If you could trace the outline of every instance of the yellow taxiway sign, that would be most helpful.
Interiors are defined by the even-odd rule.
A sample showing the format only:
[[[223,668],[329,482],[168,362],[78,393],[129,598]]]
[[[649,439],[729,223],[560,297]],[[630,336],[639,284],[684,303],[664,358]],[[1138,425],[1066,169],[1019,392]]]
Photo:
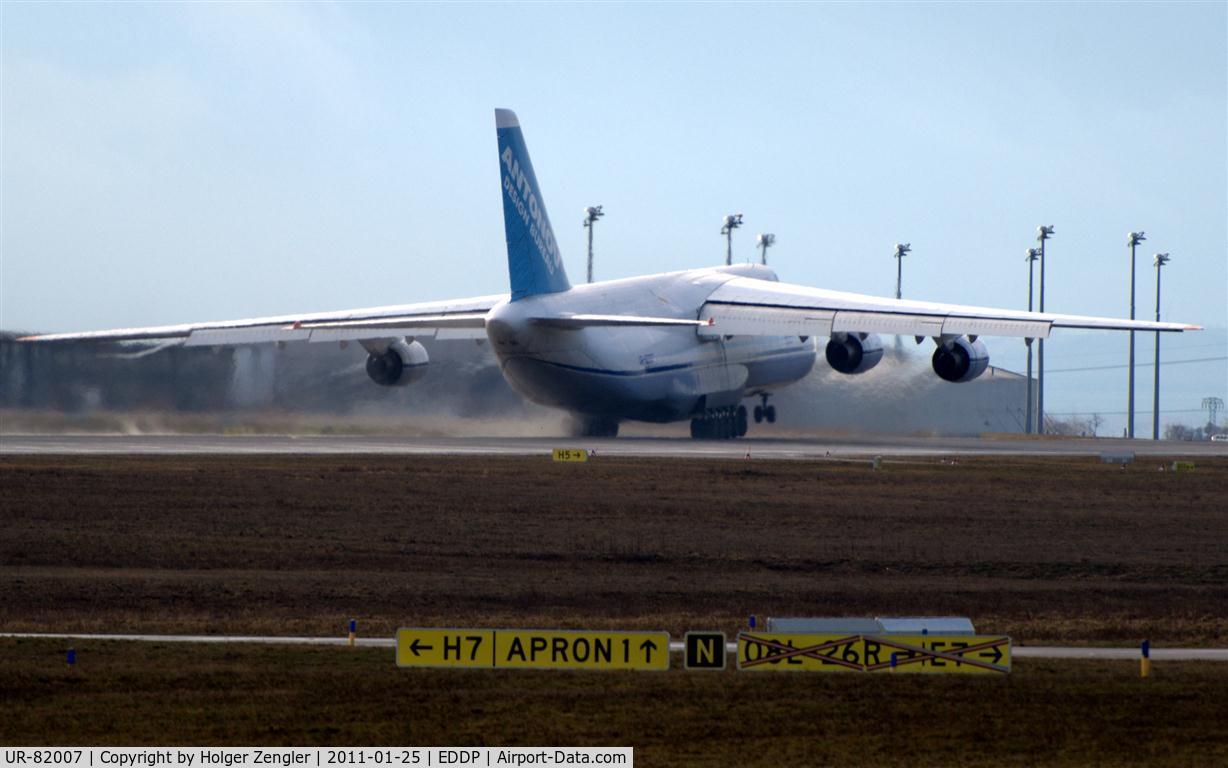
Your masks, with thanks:
[[[740,671],[813,671],[975,673],[1009,673],[1011,666],[1011,646],[1009,636],[945,635],[842,635],[750,632],[739,634],[737,666]]]
[[[490,668],[494,667],[494,653],[493,630],[484,629],[403,629],[397,632],[396,657],[397,665],[401,667],[467,667]]]
[[[554,630],[402,628],[397,633],[396,659],[399,667],[495,668],[603,670],[641,670],[661,671],[669,669],[669,635],[665,632],[618,632]]]

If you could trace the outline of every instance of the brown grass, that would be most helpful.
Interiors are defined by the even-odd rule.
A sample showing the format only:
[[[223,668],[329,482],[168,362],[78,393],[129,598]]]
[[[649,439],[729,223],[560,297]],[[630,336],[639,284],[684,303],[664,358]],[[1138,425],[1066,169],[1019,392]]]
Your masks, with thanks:
[[[10,630],[340,634],[347,617],[358,617],[362,633],[387,635],[400,625],[475,625],[655,628],[679,633],[692,628],[738,629],[749,615],[964,614],[986,632],[1009,633],[1019,642],[1200,644],[1228,642],[1228,515],[1223,514],[1228,462],[1202,461],[1193,473],[1160,472],[1161,460],[1139,462],[1124,470],[1085,459],[890,463],[876,473],[863,464],[808,462],[714,462],[607,458],[585,465],[554,465],[547,458],[255,457],[0,458],[0,627]]]
[[[1015,765],[1217,765],[1228,759],[1228,665],[1162,663],[1149,680],[1139,680],[1134,662],[1021,662],[1009,678],[708,673],[577,673],[396,670],[390,651],[289,647],[156,645],[108,642],[78,643],[78,670],[67,671],[60,642],[0,640],[0,742],[7,744],[104,745],[633,745],[640,766],[731,765],[910,765],[982,766]]]
[[[398,626],[492,626],[738,630],[747,615],[964,614],[984,632],[1011,634],[1017,643],[1224,644],[1228,639],[1228,516],[1223,513],[1228,461],[1200,461],[1194,473],[1161,472],[1158,458],[1122,469],[1082,459],[889,462],[877,473],[862,463],[601,459],[585,465],[555,465],[546,458],[251,457],[0,458],[0,629],[7,631],[187,632],[342,635],[349,616],[360,618],[360,635],[389,635]],[[71,675],[63,666],[63,642],[0,640],[0,742],[7,744],[633,744],[640,765],[1212,765],[1228,761],[1228,665],[1164,664],[1151,681],[1139,681],[1134,663],[1018,662],[1008,679],[948,679],[929,676],[789,675],[397,671],[388,652],[301,648],[79,643],[80,669]]]

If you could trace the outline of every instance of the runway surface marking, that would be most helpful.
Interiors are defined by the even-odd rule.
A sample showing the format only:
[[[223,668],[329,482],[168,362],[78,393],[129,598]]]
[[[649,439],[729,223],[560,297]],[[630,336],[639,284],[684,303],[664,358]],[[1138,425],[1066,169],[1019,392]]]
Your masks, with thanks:
[[[74,633],[12,633],[0,632],[0,638],[51,639],[185,643],[209,643],[218,644],[241,643],[279,645],[309,645],[344,646],[348,644],[348,637],[225,636],[213,635],[78,634]],[[1045,646],[1014,646],[1011,651],[1016,658],[1066,659],[1079,660],[1137,660],[1141,655],[1138,647],[1067,647]],[[1228,661],[1228,648],[1157,648],[1152,646],[1150,652],[1152,660],[1183,661]],[[395,638],[359,638],[354,642],[361,647],[396,648]],[[683,653],[684,641],[670,641],[670,652]],[[727,648],[729,653],[737,654],[737,642],[729,642]]]

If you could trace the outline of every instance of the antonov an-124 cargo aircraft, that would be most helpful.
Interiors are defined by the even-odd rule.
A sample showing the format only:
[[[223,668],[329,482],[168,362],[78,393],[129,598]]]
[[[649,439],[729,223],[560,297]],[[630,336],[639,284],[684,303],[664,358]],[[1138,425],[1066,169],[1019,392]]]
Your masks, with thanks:
[[[498,108],[496,123],[510,287],[510,294],[365,309],[27,337],[28,341],[160,341],[168,345],[209,346],[298,341],[321,342],[358,341],[368,353],[366,372],[381,386],[407,386],[425,375],[430,360],[421,340],[487,339],[510,386],[529,400],[573,413],[587,436],[615,436],[621,421],[671,422],[690,419],[693,438],[731,438],[747,432],[748,412],[742,401],[755,397],[754,420],[775,421],[775,407],[768,404],[769,393],[804,378],[816,362],[818,339],[826,339],[825,360],[838,372],[852,376],[872,369],[884,355],[880,334],[898,334],[934,340],[933,371],[946,382],[968,382],[987,370],[988,356],[981,335],[1046,339],[1053,328],[1183,332],[1197,325],[1040,313],[874,297],[779,282],[772,269],[752,264],[697,269],[573,286],[568,279],[516,114]]]

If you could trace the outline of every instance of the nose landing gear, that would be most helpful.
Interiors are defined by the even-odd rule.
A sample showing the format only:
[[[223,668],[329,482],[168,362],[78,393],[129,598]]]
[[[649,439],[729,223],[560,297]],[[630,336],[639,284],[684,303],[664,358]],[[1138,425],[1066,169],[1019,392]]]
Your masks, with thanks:
[[[768,399],[770,395],[767,393],[760,394],[761,400],[761,405],[756,405],[754,409],[753,415],[755,423],[760,423],[765,420],[769,423],[775,423],[776,419],[776,410],[774,406],[768,405]]]

